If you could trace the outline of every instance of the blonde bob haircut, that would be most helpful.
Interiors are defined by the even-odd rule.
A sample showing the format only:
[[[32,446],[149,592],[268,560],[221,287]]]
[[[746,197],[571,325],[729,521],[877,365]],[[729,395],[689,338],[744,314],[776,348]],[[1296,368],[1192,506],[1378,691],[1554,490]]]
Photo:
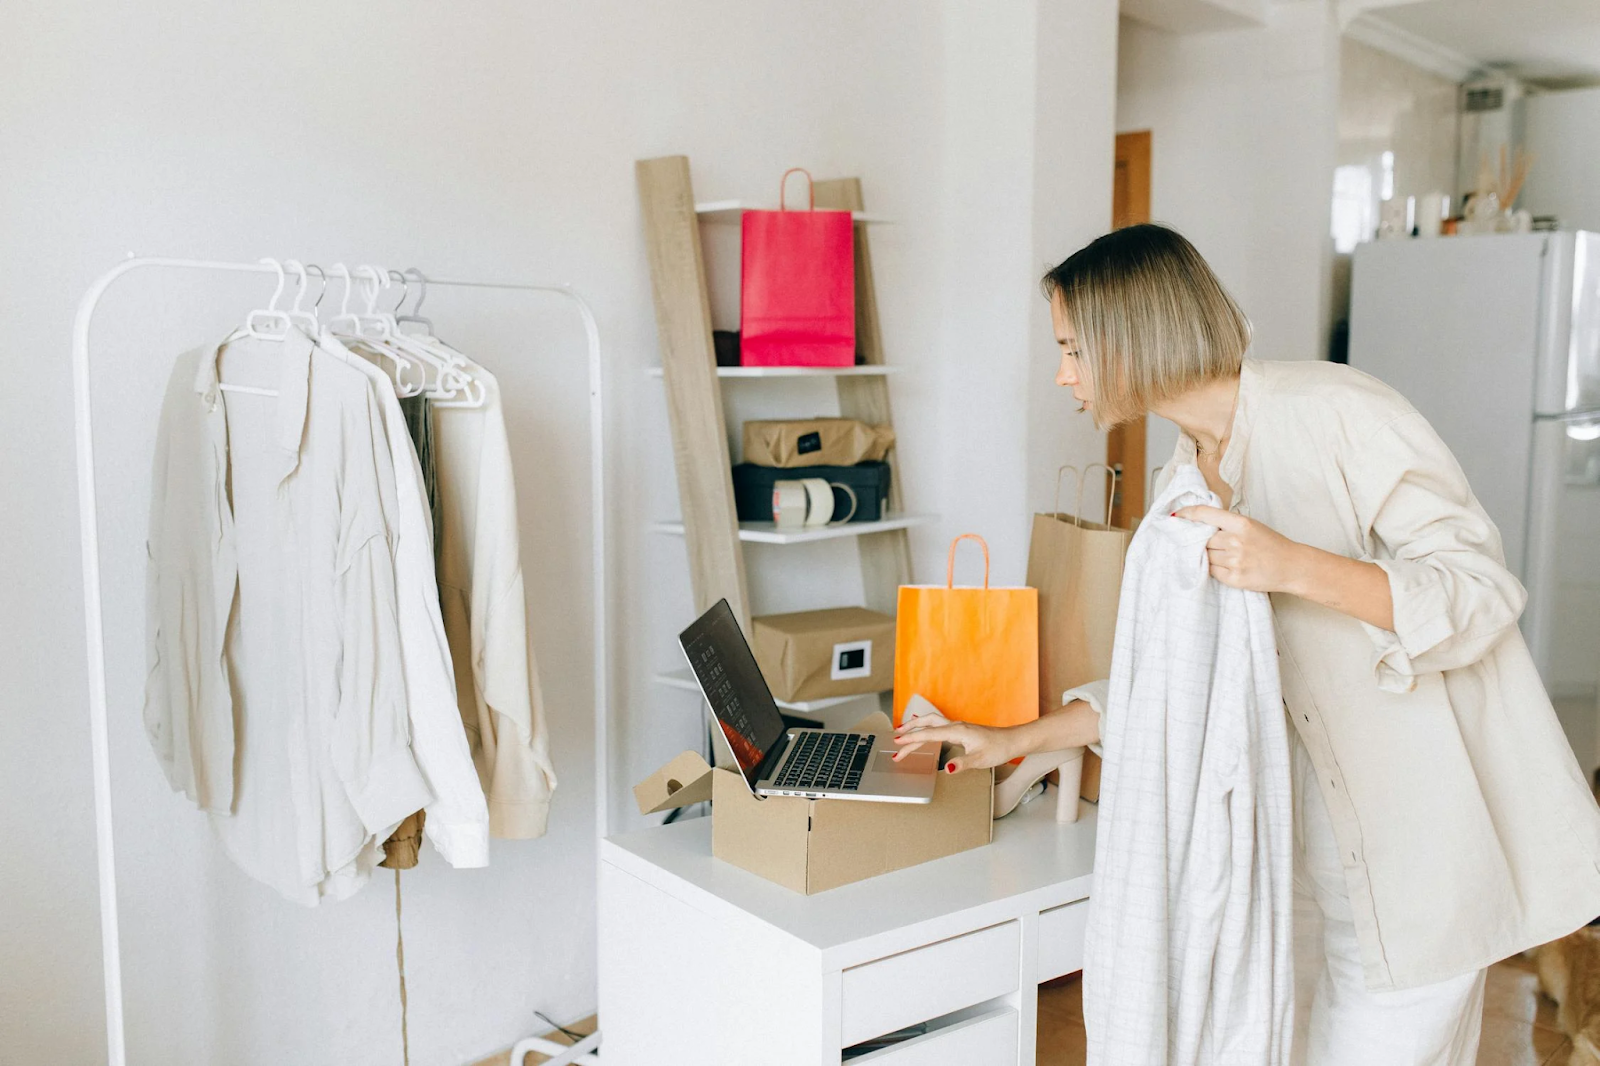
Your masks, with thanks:
[[[1118,229],[1093,241],[1047,273],[1042,282],[1046,297],[1058,302],[1075,331],[1080,369],[1095,397],[1093,408],[1097,424],[1105,428],[1130,420],[1199,385],[1238,373],[1252,334],[1249,322],[1196,249],[1179,233],[1160,225],[1144,224]]]

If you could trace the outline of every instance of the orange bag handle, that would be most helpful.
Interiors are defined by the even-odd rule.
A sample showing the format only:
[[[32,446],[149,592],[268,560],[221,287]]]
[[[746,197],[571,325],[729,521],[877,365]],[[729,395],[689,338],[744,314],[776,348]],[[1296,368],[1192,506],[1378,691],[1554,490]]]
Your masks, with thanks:
[[[786,171],[780,181],[780,211],[787,210],[785,197],[786,193],[787,180],[790,175],[797,172],[805,175],[808,185],[808,195],[809,199],[808,210],[815,211],[814,186],[812,176],[805,168],[795,167]]]
[[[985,539],[978,535],[969,533],[960,535],[952,541],[949,553],[947,572],[947,589],[954,587],[953,582],[956,550],[961,541],[969,539],[976,541],[982,549],[985,563],[984,589],[988,591],[990,575],[990,559],[989,552]]]

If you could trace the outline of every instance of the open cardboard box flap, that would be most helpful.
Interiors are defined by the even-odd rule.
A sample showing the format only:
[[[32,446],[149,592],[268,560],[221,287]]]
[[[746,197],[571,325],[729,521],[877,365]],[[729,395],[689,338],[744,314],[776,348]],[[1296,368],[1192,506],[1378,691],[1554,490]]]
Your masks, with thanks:
[[[708,799],[713,799],[713,855],[800,893],[814,893],[986,844],[992,839],[993,773],[989,770],[937,775],[935,796],[930,804],[914,804],[754,796],[736,770],[709,767],[697,753],[683,752],[634,788],[641,814],[657,813]],[[892,737],[889,717],[877,711],[852,727],[852,731]]]

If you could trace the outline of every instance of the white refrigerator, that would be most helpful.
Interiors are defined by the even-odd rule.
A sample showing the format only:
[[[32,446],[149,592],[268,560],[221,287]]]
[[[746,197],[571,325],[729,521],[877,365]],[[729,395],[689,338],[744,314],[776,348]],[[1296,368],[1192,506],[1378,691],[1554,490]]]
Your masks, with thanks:
[[[1530,592],[1521,626],[1581,762],[1592,774],[1600,762],[1600,726],[1596,712],[1596,689],[1600,682],[1600,232],[1383,240],[1362,245],[1354,253],[1349,362],[1398,389],[1431,423],[1456,455],[1475,494],[1501,531],[1508,564]]]

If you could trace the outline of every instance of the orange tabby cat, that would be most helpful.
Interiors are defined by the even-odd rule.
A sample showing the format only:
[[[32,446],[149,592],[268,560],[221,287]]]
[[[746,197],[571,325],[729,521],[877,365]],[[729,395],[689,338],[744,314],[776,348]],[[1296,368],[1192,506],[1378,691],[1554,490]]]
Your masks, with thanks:
[[[1558,1024],[1571,1038],[1574,1050],[1566,1066],[1600,1066],[1600,926],[1588,926],[1560,940],[1539,947],[1535,953],[1540,981],[1545,994],[1558,1003]]]

